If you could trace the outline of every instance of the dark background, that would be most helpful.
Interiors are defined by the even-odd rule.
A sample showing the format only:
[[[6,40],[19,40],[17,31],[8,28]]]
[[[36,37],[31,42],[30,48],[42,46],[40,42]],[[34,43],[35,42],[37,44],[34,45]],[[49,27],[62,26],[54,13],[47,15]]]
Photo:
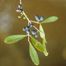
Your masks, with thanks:
[[[49,53],[49,55],[50,56],[46,57],[41,53],[38,53],[40,58],[40,65],[38,66],[66,66],[66,0],[23,0],[23,6],[25,11],[29,18],[34,20],[34,16],[37,15],[41,15],[47,17],[47,16],[51,16],[55,15],[59,17],[59,20],[54,23],[46,24],[43,25],[44,30],[45,30],[47,42],[48,42],[47,45],[47,49]],[[19,2],[18,0],[0,0],[0,66],[34,66],[31,60],[30,61],[29,52],[28,45],[29,45],[27,41],[27,39],[21,41],[17,43],[10,45],[8,45],[3,42],[4,38],[8,36],[8,35],[17,34],[23,34],[22,29],[23,26],[25,26],[26,21],[22,20],[23,19],[18,19],[17,16],[20,15],[16,13],[16,9]]]

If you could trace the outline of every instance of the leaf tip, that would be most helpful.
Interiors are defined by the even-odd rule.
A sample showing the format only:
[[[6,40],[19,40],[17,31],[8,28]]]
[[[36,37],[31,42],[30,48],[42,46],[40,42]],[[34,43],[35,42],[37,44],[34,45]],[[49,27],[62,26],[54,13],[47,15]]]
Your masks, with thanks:
[[[48,52],[43,52],[45,56],[48,56]]]

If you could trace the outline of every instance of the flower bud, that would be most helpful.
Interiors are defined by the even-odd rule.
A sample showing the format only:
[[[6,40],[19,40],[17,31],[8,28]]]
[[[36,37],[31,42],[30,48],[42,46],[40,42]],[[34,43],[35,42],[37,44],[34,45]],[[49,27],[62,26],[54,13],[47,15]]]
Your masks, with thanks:
[[[36,30],[33,30],[31,31],[32,35],[36,35],[37,34]]]
[[[30,22],[28,26],[31,28],[33,26],[32,22],[31,24]]]
[[[16,11],[17,12],[19,13],[23,11],[22,5],[20,4],[19,4]]]
[[[36,21],[41,22],[45,19],[44,18],[43,16],[35,16]]]

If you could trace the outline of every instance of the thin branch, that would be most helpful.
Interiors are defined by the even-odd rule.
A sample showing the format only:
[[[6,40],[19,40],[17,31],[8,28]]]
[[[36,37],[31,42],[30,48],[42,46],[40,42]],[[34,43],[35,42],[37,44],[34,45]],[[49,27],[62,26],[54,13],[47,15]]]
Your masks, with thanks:
[[[32,22],[37,24],[41,24],[40,23],[36,21],[30,20]]]

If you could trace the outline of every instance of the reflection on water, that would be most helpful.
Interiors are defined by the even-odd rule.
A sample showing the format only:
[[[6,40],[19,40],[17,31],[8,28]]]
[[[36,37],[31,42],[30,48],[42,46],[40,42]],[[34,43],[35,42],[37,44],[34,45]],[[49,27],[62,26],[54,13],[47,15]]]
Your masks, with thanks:
[[[48,40],[47,47],[49,54],[48,58],[47,56],[46,58],[43,54],[39,53],[38,53],[40,57],[41,63],[40,63],[41,65],[40,66],[66,66],[66,61],[65,63],[66,59],[66,17],[65,19],[66,15],[66,7],[65,3],[66,5],[66,0],[57,0],[59,1],[55,0],[23,0],[23,5],[25,9],[24,9],[28,15],[31,19],[34,19],[34,16],[37,15],[41,15],[48,16],[55,15],[59,16],[59,20],[55,23],[49,24],[45,24],[44,26],[46,34],[47,42]],[[26,39],[17,43],[13,45],[7,45],[3,43],[3,40],[7,35],[12,34],[22,33],[22,27],[26,24],[22,21],[24,20],[17,19],[17,15],[18,15],[15,10],[16,10],[16,8],[18,3],[17,1],[19,0],[0,0],[0,66],[27,66],[31,65],[29,66],[34,66],[29,57],[28,44]]]

